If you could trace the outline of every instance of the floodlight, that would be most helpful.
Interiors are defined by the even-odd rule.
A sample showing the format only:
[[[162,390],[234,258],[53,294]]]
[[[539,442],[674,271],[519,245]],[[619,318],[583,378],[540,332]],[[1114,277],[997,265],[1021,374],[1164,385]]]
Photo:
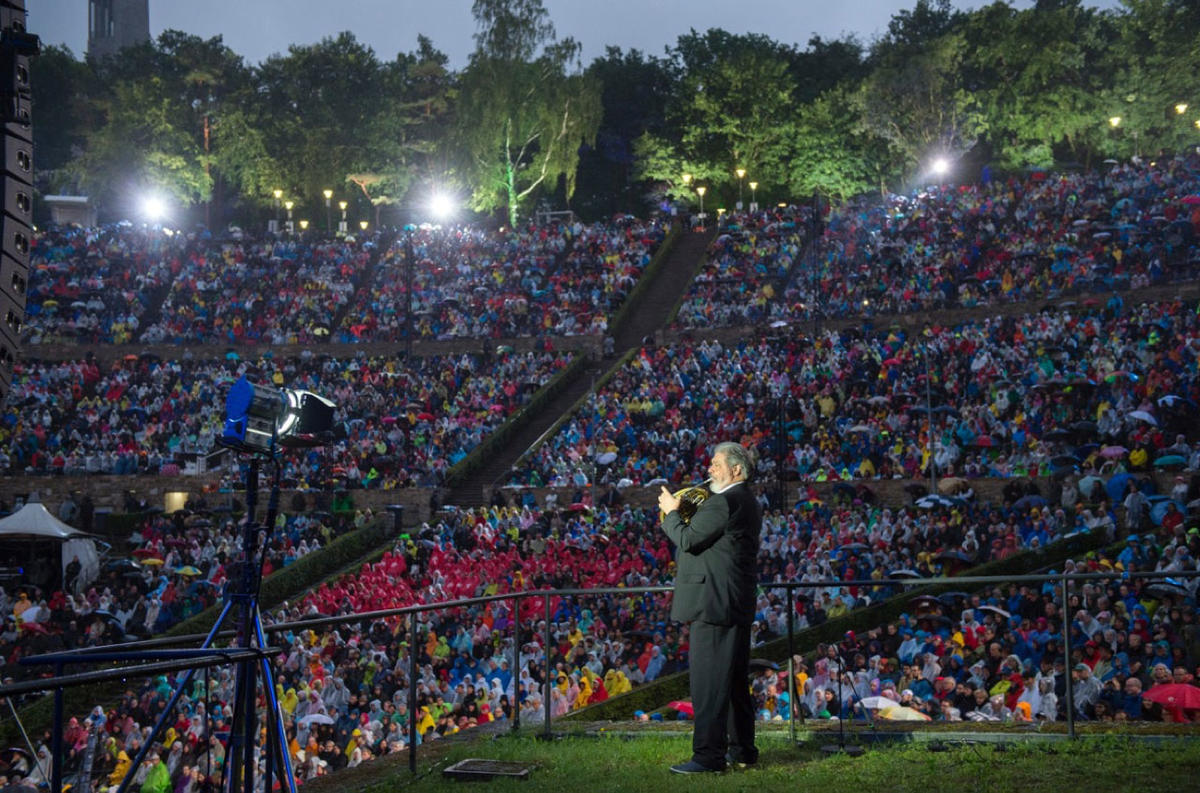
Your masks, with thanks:
[[[321,396],[301,389],[279,389],[252,383],[244,375],[231,387],[227,397],[225,425],[219,441],[222,445],[244,452],[272,456],[280,446],[289,448],[321,446],[331,438],[335,403]]]
[[[938,157],[933,160],[931,167],[934,174],[938,176],[943,176],[950,170],[950,162],[944,157]]]
[[[161,196],[155,195],[149,195],[143,198],[141,205],[141,209],[144,216],[151,222],[156,222],[165,216],[167,208],[166,203]]]
[[[443,220],[452,216],[455,211],[455,202],[452,196],[445,193],[438,192],[433,194],[429,207],[433,216],[439,220]]]

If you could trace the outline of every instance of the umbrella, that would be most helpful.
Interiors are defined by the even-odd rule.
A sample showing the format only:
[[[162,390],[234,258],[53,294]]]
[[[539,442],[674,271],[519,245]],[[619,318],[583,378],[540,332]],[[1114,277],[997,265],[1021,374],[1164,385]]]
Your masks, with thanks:
[[[748,665],[750,669],[765,669],[775,671],[779,671],[779,664],[766,658],[751,658]]]
[[[315,723],[318,724],[332,725],[335,721],[329,716],[322,713],[314,713],[305,716],[298,720],[298,725],[308,726]]]
[[[164,560],[157,558],[148,558],[141,561],[144,566],[160,566],[164,564]]]
[[[1140,410],[1136,410],[1127,414],[1129,418],[1147,423],[1158,427],[1158,422],[1156,418],[1146,411]]]
[[[1100,456],[1110,459],[1119,459],[1128,453],[1128,448],[1118,445],[1104,446],[1099,452]]]
[[[24,623],[35,622],[41,611],[41,607],[34,605],[25,609],[19,617],[20,621]]]
[[[901,707],[899,703],[887,697],[881,696],[872,696],[862,699],[860,703],[864,708],[873,709],[897,708]]]
[[[920,595],[911,599],[910,604],[913,608],[937,607],[942,603],[937,597],[930,595]]]
[[[1039,508],[1044,506],[1048,503],[1046,499],[1039,495],[1027,495],[1017,500],[1013,505],[1014,509],[1021,510],[1028,510],[1036,507]]]
[[[198,576],[202,574],[200,570],[191,565],[186,565],[186,566],[179,568],[176,572],[181,575],[186,576]]]
[[[957,477],[946,477],[938,481],[938,490],[939,494],[949,496],[961,494],[971,489],[969,483],[965,479]]]
[[[888,577],[895,578],[920,578],[921,574],[914,570],[906,568],[898,569],[891,572]]]
[[[912,708],[903,706],[896,706],[884,709],[878,712],[878,717],[882,719],[896,721],[931,721],[931,717]]]
[[[996,606],[990,605],[983,605],[977,608],[981,610],[989,611],[997,615],[1007,619],[1011,618],[1011,613]]]
[[[1128,482],[1132,480],[1133,476],[1127,472],[1122,472],[1112,476],[1105,485],[1105,491],[1110,501],[1119,502],[1123,500]],[[1083,480],[1080,483],[1082,491]]]
[[[1170,684],[1157,685],[1144,692],[1142,696],[1144,700],[1148,700],[1172,708],[1192,710],[1200,709],[1200,688],[1189,684]]]
[[[859,551],[868,549],[869,546],[860,542],[851,542],[839,547],[843,550],[852,551]]]
[[[694,708],[692,703],[679,700],[668,702],[668,707],[684,714],[690,718],[694,718]]]
[[[1073,436],[1072,432],[1063,428],[1058,428],[1046,432],[1042,434],[1042,439],[1049,441],[1061,441],[1070,440]]]
[[[961,550],[948,550],[937,554],[935,558],[941,560],[949,560],[965,562],[969,562],[973,561],[973,557]]]
[[[1200,194],[1193,194],[1191,195],[1187,195],[1180,199],[1181,203],[1189,205],[1200,205]]]
[[[1145,587],[1144,591],[1157,596],[1189,597],[1191,593],[1186,588],[1179,584],[1173,583],[1155,583]]]
[[[607,465],[615,461],[617,457],[616,452],[611,451],[607,451],[599,454],[596,458],[596,462],[601,465]]]
[[[1154,467],[1166,468],[1179,466],[1180,467],[1185,466],[1187,461],[1183,456],[1175,454],[1159,456],[1154,462]]]
[[[916,506],[925,509],[930,509],[939,506],[948,507],[959,506],[966,503],[960,498],[954,498],[939,494],[930,494],[919,499],[915,502]]]
[[[970,597],[969,593],[960,591],[952,591],[950,592],[945,592],[938,596],[938,599],[945,603],[950,603],[959,599],[967,599]]]
[[[158,552],[148,548],[140,548],[133,551],[131,555],[136,558],[142,559],[147,558],[156,558],[160,556]]]

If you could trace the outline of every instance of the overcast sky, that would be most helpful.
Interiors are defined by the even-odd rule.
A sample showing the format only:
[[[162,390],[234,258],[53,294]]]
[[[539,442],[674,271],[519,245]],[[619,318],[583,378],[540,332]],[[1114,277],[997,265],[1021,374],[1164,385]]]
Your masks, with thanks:
[[[472,0],[150,0],[150,26],[153,37],[167,29],[177,29],[207,38],[220,34],[227,45],[252,64],[286,50],[290,43],[308,44],[347,29],[384,59],[415,49],[418,32],[429,36],[437,47],[449,55],[453,67],[463,67],[473,47],[474,21],[470,12]],[[884,30],[893,12],[915,5],[913,0],[761,0],[544,0],[560,36],[572,36],[582,44],[585,64],[602,53],[607,44],[657,54],[691,28],[702,31],[716,26],[735,33],[763,33],[783,43],[804,45],[814,32],[827,39],[853,33],[866,43]],[[48,44],[67,44],[78,57],[86,51],[87,0],[27,0],[29,29]],[[1089,5],[1114,7],[1118,0],[1093,0]],[[959,8],[977,7],[983,3],[954,1]],[[1016,6],[1027,7],[1029,0],[1017,0]]]

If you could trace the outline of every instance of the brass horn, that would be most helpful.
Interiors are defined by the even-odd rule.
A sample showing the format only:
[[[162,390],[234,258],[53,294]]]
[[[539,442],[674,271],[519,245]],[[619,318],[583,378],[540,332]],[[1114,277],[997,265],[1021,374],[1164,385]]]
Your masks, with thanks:
[[[688,524],[700,506],[712,493],[709,487],[710,478],[700,483],[675,491],[672,495],[681,500],[677,511],[683,523]],[[660,520],[665,519],[666,515],[660,512]]]

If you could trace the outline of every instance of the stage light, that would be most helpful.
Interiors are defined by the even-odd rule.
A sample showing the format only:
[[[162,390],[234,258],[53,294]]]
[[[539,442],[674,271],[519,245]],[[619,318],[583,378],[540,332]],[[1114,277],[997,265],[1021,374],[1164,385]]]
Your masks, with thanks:
[[[253,383],[243,376],[231,387],[227,398],[224,430],[219,440],[222,445],[248,453],[271,456],[281,447],[291,448],[321,446],[331,438],[335,403],[313,392],[297,389],[278,389]]]
[[[159,195],[148,195],[142,199],[141,208],[142,213],[150,222],[154,223],[165,217],[167,209],[166,203]]]
[[[444,220],[449,218],[455,213],[456,207],[456,203],[453,197],[448,194],[439,192],[434,194],[430,200],[429,209],[434,217],[439,220]]]

